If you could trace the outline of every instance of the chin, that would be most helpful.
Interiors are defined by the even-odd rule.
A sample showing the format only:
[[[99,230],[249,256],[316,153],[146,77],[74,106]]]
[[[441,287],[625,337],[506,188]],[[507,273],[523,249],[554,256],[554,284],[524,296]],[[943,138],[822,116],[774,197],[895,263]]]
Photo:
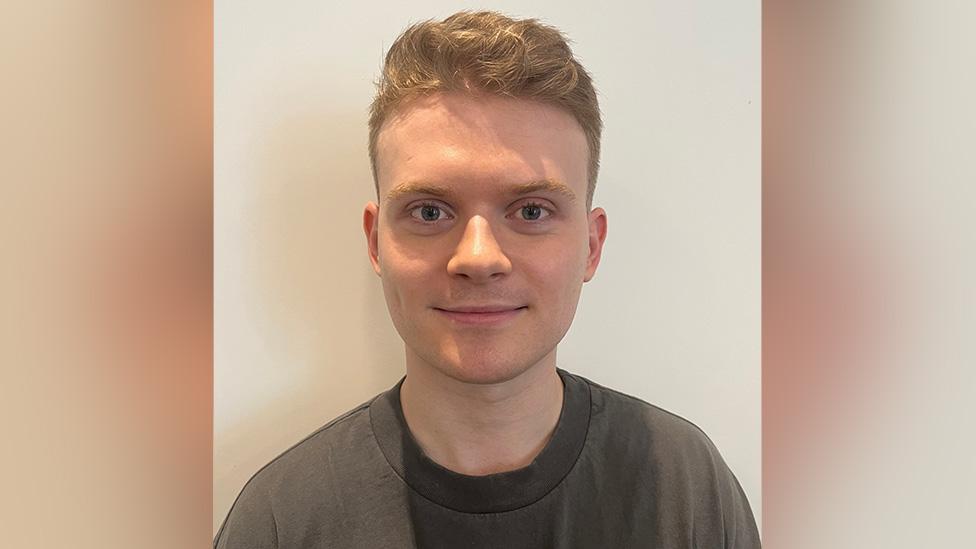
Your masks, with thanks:
[[[431,374],[438,374],[462,383],[478,385],[489,385],[505,383],[546,364],[555,362],[554,352],[557,341],[553,341],[551,347],[542,343],[538,334],[523,334],[513,342],[511,336],[493,341],[490,337],[444,338],[429,338],[405,339],[408,354],[415,358],[409,362]]]
[[[490,367],[481,368],[463,367],[454,367],[444,373],[458,381],[469,384],[486,385],[501,384],[517,377],[527,369],[514,369]]]
[[[504,358],[479,354],[479,356],[458,357],[444,358],[433,363],[444,374],[458,381],[465,383],[483,385],[500,384],[516,378],[540,364],[538,360],[533,360],[528,357],[510,357]]]

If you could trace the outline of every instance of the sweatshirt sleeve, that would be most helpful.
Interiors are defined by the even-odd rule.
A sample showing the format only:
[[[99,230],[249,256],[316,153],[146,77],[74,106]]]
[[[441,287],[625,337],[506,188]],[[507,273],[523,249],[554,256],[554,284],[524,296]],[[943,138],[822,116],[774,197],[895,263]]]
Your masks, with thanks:
[[[732,472],[726,468],[727,476],[727,488],[723,508],[726,538],[725,548],[730,549],[761,549],[760,537],[753,513],[746,495],[744,491]]]
[[[277,530],[276,523],[267,492],[261,488],[260,483],[252,479],[245,487],[231,508],[214,540],[213,549],[265,549],[278,547]]]

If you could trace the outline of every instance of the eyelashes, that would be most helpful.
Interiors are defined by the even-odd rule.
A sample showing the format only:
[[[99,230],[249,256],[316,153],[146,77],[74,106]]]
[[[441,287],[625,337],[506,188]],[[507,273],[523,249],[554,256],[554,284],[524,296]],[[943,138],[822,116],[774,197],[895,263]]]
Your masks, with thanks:
[[[423,201],[408,208],[408,213],[414,220],[425,225],[435,225],[445,220],[453,218],[445,206],[436,202]],[[543,222],[553,215],[553,209],[542,203],[532,200],[528,200],[519,204],[514,214],[520,217],[520,221],[533,224]]]
[[[426,224],[433,224],[440,220],[439,218],[441,213],[444,213],[444,209],[440,206],[431,202],[423,202],[409,209],[410,216]],[[437,214],[436,219],[427,219],[431,213]]]

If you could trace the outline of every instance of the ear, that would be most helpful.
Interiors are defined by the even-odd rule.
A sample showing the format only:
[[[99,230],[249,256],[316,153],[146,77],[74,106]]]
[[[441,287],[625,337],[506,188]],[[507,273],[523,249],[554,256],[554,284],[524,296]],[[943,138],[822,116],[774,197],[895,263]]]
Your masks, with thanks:
[[[589,245],[589,253],[583,282],[588,282],[594,277],[598,265],[600,261],[603,247],[607,234],[607,216],[605,211],[601,208],[594,208],[588,215],[589,235],[588,239]]]
[[[363,227],[367,242],[367,249],[370,261],[376,274],[381,276],[381,271],[378,259],[378,234],[379,206],[373,202],[368,202],[365,208],[363,216]]]

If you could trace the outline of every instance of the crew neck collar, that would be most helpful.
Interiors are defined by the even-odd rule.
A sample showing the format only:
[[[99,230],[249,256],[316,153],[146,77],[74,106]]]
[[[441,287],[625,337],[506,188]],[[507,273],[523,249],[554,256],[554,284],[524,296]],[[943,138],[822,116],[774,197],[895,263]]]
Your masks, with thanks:
[[[563,404],[555,430],[550,440],[531,464],[517,470],[482,476],[472,476],[454,472],[438,464],[426,456],[410,432],[403,415],[400,399],[400,390],[404,377],[391,389],[377,397],[370,405],[369,410],[373,432],[386,459],[399,476],[414,490],[427,499],[452,510],[468,513],[494,513],[514,510],[534,503],[554,489],[571,470],[583,448],[590,419],[590,399],[589,386],[581,379],[560,369],[556,369],[563,383]]]

